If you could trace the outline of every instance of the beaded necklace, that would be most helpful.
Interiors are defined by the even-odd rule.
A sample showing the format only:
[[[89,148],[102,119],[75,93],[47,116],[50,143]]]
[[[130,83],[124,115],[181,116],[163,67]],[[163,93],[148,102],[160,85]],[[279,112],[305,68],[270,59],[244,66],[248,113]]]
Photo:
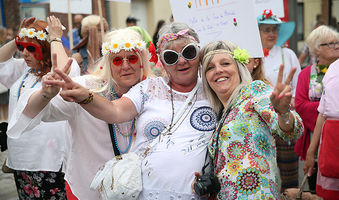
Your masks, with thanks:
[[[126,153],[130,149],[132,142],[132,138],[134,134],[133,133],[135,129],[135,120],[134,118],[131,126],[130,131],[128,134],[121,133],[123,132],[119,129],[118,124],[111,124],[114,136],[114,142],[117,148],[121,155],[122,154]],[[117,139],[116,132],[117,132],[121,135],[125,137],[129,137],[129,140],[127,148],[123,151],[120,150]],[[113,86],[110,87],[112,88],[111,90],[110,101],[114,100],[119,99],[119,98],[116,93]]]
[[[22,87],[26,87],[23,85],[30,72],[32,71],[34,72],[35,70],[31,68],[32,69],[29,69],[27,73],[25,75],[19,87],[18,92],[17,99],[18,101],[21,94],[21,91]],[[40,81],[40,78],[38,78],[33,84],[31,87],[32,88],[34,88],[36,84]]]

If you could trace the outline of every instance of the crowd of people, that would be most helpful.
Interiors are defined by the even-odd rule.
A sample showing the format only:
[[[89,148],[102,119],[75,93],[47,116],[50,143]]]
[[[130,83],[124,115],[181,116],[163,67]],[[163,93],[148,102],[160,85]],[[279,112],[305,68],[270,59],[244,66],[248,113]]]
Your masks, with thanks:
[[[335,199],[339,194],[339,173],[335,170],[339,165],[328,154],[338,156],[335,146],[338,137],[333,133],[339,127],[338,102],[339,33],[325,25],[316,26],[305,41],[313,63],[302,70],[296,54],[284,45],[294,32],[295,23],[282,21],[273,15],[271,10],[264,10],[257,20],[264,56],[251,58],[247,51],[228,41],[212,41],[202,47],[197,32],[185,23],[159,21],[153,38],[144,28],[136,26],[138,19],[131,17],[126,18],[126,27],[110,31],[107,21],[103,19],[104,37],[100,35],[100,17],[95,15],[74,17],[75,28],[72,32],[75,46],[69,51],[65,50],[62,22],[52,15],[45,20],[24,19],[14,39],[5,42],[0,49],[0,83],[9,88],[9,123],[7,134],[8,157],[4,165],[14,175],[19,199],[101,199],[102,189],[92,190],[90,186],[98,171],[113,157],[133,152],[141,157],[142,191],[135,198],[140,200],[165,199],[280,199],[284,189],[298,187],[298,158],[305,160],[304,172],[309,178],[310,189],[324,199]],[[22,53],[23,58],[12,58],[17,50]]]

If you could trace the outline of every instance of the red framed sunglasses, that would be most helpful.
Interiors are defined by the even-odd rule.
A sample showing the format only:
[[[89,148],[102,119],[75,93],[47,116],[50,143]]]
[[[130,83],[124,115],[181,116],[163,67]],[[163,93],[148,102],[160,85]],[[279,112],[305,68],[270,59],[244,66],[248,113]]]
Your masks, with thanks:
[[[124,58],[117,56],[119,57],[114,57],[112,62],[114,62],[112,63],[116,66],[121,66],[124,60],[128,61],[130,63],[128,64],[133,64],[137,63],[139,59],[138,56],[134,55],[131,55],[126,58]]]
[[[23,42],[19,41],[21,37],[17,36],[15,38],[16,45],[18,50],[22,52],[25,50],[23,49],[25,49],[34,55],[35,59],[40,60],[42,59],[42,54],[41,47],[33,43],[29,42]]]

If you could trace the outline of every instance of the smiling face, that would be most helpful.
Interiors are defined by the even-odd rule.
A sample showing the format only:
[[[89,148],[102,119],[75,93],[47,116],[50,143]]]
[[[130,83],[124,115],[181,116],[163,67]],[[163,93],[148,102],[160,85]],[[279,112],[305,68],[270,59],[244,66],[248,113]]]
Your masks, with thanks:
[[[118,85],[118,89],[119,93],[124,93],[128,91],[132,86],[139,82],[141,74],[141,61],[139,57],[135,52],[122,50],[118,53],[110,55],[110,65],[112,74],[112,78],[115,80]]]
[[[206,68],[206,74],[205,72],[206,79],[209,85],[216,94],[222,103],[225,105],[227,101],[233,92],[236,87],[240,84],[240,78],[238,68],[236,62],[228,54],[224,53],[216,53]]]
[[[276,44],[278,36],[278,29],[277,25],[271,24],[261,24],[259,27],[259,31],[263,48],[270,49],[268,50],[272,49],[275,44]]]
[[[182,92],[188,92],[192,90],[196,84],[198,75],[199,57],[198,55],[194,60],[187,60],[180,56],[176,64],[169,66],[167,66],[162,60],[162,63],[168,75],[169,75],[172,86],[173,89]],[[191,43],[190,41],[186,40],[179,39],[174,41],[173,42],[167,49],[173,50],[174,51],[178,53],[182,52],[183,49],[186,45]]]

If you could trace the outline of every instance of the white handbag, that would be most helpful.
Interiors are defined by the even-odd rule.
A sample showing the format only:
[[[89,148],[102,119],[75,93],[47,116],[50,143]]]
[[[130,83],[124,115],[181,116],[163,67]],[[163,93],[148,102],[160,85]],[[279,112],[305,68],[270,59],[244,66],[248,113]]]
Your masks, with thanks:
[[[128,200],[137,199],[137,198],[142,190],[141,164],[141,158],[134,152],[129,153],[117,156],[105,163],[104,169],[98,171],[91,184],[90,188],[96,190],[94,189],[99,189],[102,200]]]

